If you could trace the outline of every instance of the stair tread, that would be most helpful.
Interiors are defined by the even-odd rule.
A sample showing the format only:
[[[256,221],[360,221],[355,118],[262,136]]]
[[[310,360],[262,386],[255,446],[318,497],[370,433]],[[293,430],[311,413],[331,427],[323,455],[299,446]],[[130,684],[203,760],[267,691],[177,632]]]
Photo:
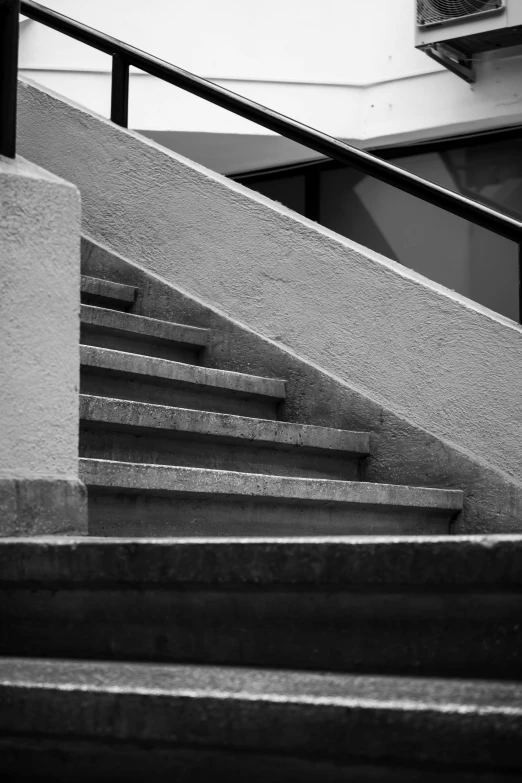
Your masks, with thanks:
[[[522,585],[522,535],[490,535],[486,536],[413,536],[404,537],[368,536],[285,538],[118,538],[55,536],[0,539],[0,572],[4,583],[44,583],[79,584],[96,583],[164,585],[193,582],[212,585],[229,584],[276,584],[370,586],[427,586],[443,588],[447,585],[464,588],[513,587]]]
[[[480,765],[489,762],[509,769],[522,763],[519,735],[522,723],[522,683],[509,682],[300,672],[285,670],[221,666],[70,661],[66,660],[5,658],[0,661],[0,690],[3,706],[0,716],[0,728],[39,734],[88,737],[221,747],[250,750],[260,747],[267,752],[337,757],[402,758],[415,761]]]
[[[102,423],[137,429],[152,429],[218,437],[230,440],[255,442],[263,445],[277,447],[297,447],[301,449],[330,451],[353,455],[365,456],[369,454],[369,434],[339,429],[203,411],[88,395],[80,395],[80,419],[85,422]]]
[[[385,705],[390,709],[409,709],[414,704],[435,710],[471,708],[479,710],[484,707],[522,717],[522,682],[411,677],[383,675],[363,675],[264,669],[247,667],[117,662],[93,662],[45,659],[0,658],[0,689],[9,686],[51,688],[76,687],[79,692],[102,691],[175,695],[186,695],[266,701],[271,698],[297,702],[351,707],[358,703],[361,707],[378,708]]]
[[[201,347],[206,347],[208,340],[208,330],[176,323],[90,305],[81,304],[81,323],[87,325],[128,334],[135,337],[148,337]]]
[[[154,464],[132,463],[82,458],[80,462],[80,478],[89,486],[115,488],[123,490],[135,490],[203,496],[237,497],[246,500],[267,500],[308,503],[376,506],[380,507],[423,509],[435,511],[459,511],[463,504],[463,493],[459,490],[452,490],[324,479],[290,477]]]
[[[104,298],[117,300],[128,303],[134,303],[137,292],[137,287],[132,286],[89,276],[81,275],[81,293],[97,296]]]
[[[160,381],[179,383],[195,386],[202,386],[233,393],[261,396],[277,399],[285,399],[285,380],[268,378],[218,369],[209,368],[165,359],[92,346],[82,345],[80,349],[80,360],[82,365],[134,377],[156,379]]]

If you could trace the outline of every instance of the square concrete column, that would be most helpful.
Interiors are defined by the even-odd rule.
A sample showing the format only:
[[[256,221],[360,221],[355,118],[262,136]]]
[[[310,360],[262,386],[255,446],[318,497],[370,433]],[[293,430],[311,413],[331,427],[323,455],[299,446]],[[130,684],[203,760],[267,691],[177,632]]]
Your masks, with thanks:
[[[79,332],[80,279],[80,197],[77,188],[23,159],[11,160],[0,157],[0,532],[2,536],[34,535],[87,532],[86,499],[85,487],[78,479]]]

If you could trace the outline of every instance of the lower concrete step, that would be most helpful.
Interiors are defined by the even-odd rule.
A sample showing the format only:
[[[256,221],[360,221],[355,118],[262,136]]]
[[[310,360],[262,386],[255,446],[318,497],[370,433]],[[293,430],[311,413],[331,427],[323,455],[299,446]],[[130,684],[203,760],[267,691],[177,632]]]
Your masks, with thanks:
[[[81,391],[86,394],[172,405],[179,405],[187,408],[256,416],[263,418],[277,418],[277,406],[285,399],[285,381],[278,379],[266,378],[228,371],[185,364],[164,359],[98,347],[82,345],[80,349],[81,371]]]
[[[81,275],[81,299],[83,303],[93,305],[108,306],[114,309],[127,310],[131,308],[136,299],[138,289],[136,287],[88,276]]]
[[[320,478],[357,479],[359,462],[369,454],[369,434],[335,429],[222,414],[86,395],[80,395],[80,454],[84,457],[121,461],[176,465],[238,471]]]
[[[434,489],[345,481],[275,476],[173,466],[140,464],[91,459],[80,459],[80,477],[89,489],[89,530],[92,535],[231,535],[397,534],[401,535],[447,533],[452,520],[462,508],[463,492],[456,490]]]
[[[0,655],[237,665],[347,672],[509,679],[522,679],[522,536],[483,537],[398,538],[226,539],[165,539],[149,540],[76,538],[45,539],[0,539]]]
[[[92,345],[145,355],[155,356],[176,361],[198,364],[200,354],[208,343],[208,330],[169,322],[90,305],[81,305],[81,324],[80,343],[87,345]]]
[[[250,754],[262,756],[274,773],[266,780],[285,780],[280,765],[334,763],[330,780],[361,780],[353,775],[353,766],[415,768],[420,781],[436,767],[454,781],[458,773],[486,773],[485,780],[499,780],[494,774],[522,774],[522,685],[516,683],[322,674],[240,668],[5,659],[0,661],[0,730],[3,736],[0,764],[5,774],[16,753],[32,742],[33,754],[39,740],[55,739],[58,750],[55,766],[61,763],[59,756],[74,754],[75,742],[88,743],[97,750],[117,744],[123,764],[130,768],[131,780],[138,779],[125,753],[126,746],[147,747],[149,780],[156,764],[154,780],[166,780],[161,760],[165,751],[180,772],[184,759],[206,751],[207,774],[219,780],[227,767],[220,753],[234,754],[244,774],[252,765]],[[190,762],[182,780],[206,779],[190,777]],[[323,780],[319,773],[313,778],[308,767],[309,780]],[[101,780],[108,780],[100,766]]]

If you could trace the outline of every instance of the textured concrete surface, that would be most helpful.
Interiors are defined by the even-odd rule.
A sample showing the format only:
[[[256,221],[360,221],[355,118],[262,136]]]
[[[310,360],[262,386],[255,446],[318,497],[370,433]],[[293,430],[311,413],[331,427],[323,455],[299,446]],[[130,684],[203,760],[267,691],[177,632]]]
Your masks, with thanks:
[[[353,758],[419,761],[448,765],[493,766],[511,772],[522,768],[522,751],[519,739],[522,722],[522,686],[516,683],[372,677],[227,668],[3,659],[0,663],[0,729],[16,733],[113,740],[137,740],[148,743],[223,747],[339,760]]]
[[[154,464],[165,464],[276,475],[355,480],[359,478],[361,460],[365,458],[369,449],[367,434],[245,417],[92,396],[81,395],[80,416],[80,453],[82,457]]]
[[[473,588],[489,589],[522,587],[522,536],[495,536],[378,537],[250,538],[232,538],[182,539],[178,538],[130,539],[126,538],[34,537],[20,540],[7,538],[0,541],[0,571],[4,583],[82,584],[99,581],[109,585],[131,585],[141,583],[171,585],[187,583],[226,585],[231,583],[249,585],[266,584],[350,586],[354,588],[398,586]]]
[[[274,445],[266,442],[169,430],[152,430],[82,421],[80,428],[80,457],[122,462],[170,465],[261,474],[344,480],[359,480],[361,468],[360,456],[331,451]]]
[[[452,519],[462,507],[462,492],[363,483],[191,468],[166,465],[151,465],[91,459],[81,459],[81,475],[89,489],[89,530],[92,535],[251,535],[286,535],[396,534],[401,535],[447,533]]]
[[[252,329],[323,368],[381,406],[482,463],[520,482],[522,477],[521,388],[522,328],[515,324],[311,222],[251,191],[86,111],[28,82],[20,83],[20,147],[37,162],[77,183],[84,200],[84,228],[92,237],[177,286],[209,302]]]
[[[180,361],[192,364],[201,364],[201,356],[206,345],[208,332],[205,330],[141,316],[118,310],[107,309],[103,307],[82,304],[80,342],[85,345],[93,345],[138,354],[153,356],[173,361]]]
[[[80,198],[76,188],[19,157],[16,161],[0,160],[0,239],[1,295],[0,382],[3,400],[0,409],[0,462],[1,502],[0,535],[12,535],[19,525],[21,533],[83,531],[86,526],[84,495],[78,485],[78,366],[80,262]]]
[[[258,499],[254,497],[163,492],[156,490],[148,492],[95,485],[89,487],[89,534],[96,536],[132,536],[228,537],[232,536],[251,537],[309,536],[382,535],[446,535],[449,531],[453,512],[411,507],[407,509],[391,506],[374,507],[364,504],[321,503],[312,501],[291,501],[274,498]]]
[[[81,292],[84,297],[89,297],[95,300],[104,300],[124,306],[129,306],[134,303],[136,296],[136,288],[115,282],[83,275],[81,277]]]
[[[285,398],[285,380],[257,377],[246,374],[194,366],[162,359],[89,346],[80,346],[80,360],[82,365],[134,377],[145,376],[158,381],[165,381],[181,385],[205,386],[220,391],[235,393],[242,395],[264,396],[280,400]]]
[[[247,440],[278,447],[293,447],[297,449],[314,451],[323,450],[364,457],[369,453],[369,434],[279,421],[273,421],[209,412],[155,405],[144,403],[84,395],[80,395],[80,419],[91,422],[111,424],[134,428],[166,430],[236,440]]]
[[[462,508],[463,496],[459,490],[434,489],[355,482],[347,482],[279,476],[269,476],[174,466],[120,463],[111,461],[80,459],[80,473],[87,485],[119,489],[195,494],[204,496],[208,494],[240,497],[256,499],[271,499],[292,502],[309,502],[321,504],[356,504],[403,509],[417,509],[456,513]]]
[[[59,477],[45,479],[32,477],[19,479],[11,478],[0,478],[0,536],[19,536],[71,533],[69,534],[87,533],[87,494],[84,484],[77,479],[63,479]]]
[[[465,508],[451,527],[454,533],[519,532],[522,526],[522,488],[507,476],[391,412],[312,363],[308,362],[203,303],[102,247],[85,238],[82,243],[82,265],[91,274],[104,274],[114,279],[139,285],[134,311],[167,319],[175,312],[176,320],[210,328],[209,344],[202,361],[208,366],[253,372],[259,375],[278,375],[289,380],[285,402],[278,410],[278,417],[291,421],[355,430],[365,430],[371,433],[371,453],[362,466],[361,478],[378,482],[465,489]],[[191,403],[175,402],[183,407],[195,407]],[[173,400],[150,400],[172,405]]]
[[[188,344],[201,348],[206,346],[208,339],[208,330],[197,328],[123,312],[86,305],[81,305],[81,323],[93,327],[97,327],[105,331],[125,332],[137,337],[144,336],[181,344]]]
[[[223,780],[247,780],[251,783],[314,783],[345,783],[350,780],[360,783],[437,783],[491,783],[519,783],[520,776],[518,772],[474,770],[428,764],[392,761],[380,763],[365,760],[329,761],[266,753],[238,753],[216,748],[152,747],[128,742],[109,743],[92,740],[66,740],[41,736],[37,738],[12,735],[0,740],[0,765],[10,781],[27,781],[36,769],[46,770],[46,779],[55,783],[69,783],[73,779],[79,783],[92,783],[93,779],[107,783],[141,783],[145,780],[153,780],[157,783],[170,783],[181,779],[185,783],[204,783],[210,776]]]
[[[256,443],[249,442],[251,453],[235,454],[221,444],[212,446],[211,456],[189,437],[171,442],[148,434],[152,427],[134,434],[128,423],[122,425],[124,432],[110,431],[81,427],[82,474],[90,489],[89,532],[111,535],[119,534],[121,525],[129,535],[137,533],[136,525],[147,534],[175,533],[183,534],[187,528],[197,535],[208,533],[218,525],[222,536],[246,529],[251,533],[275,533],[292,526],[293,533],[338,532],[447,532],[449,523],[462,507],[462,492],[446,490],[354,483],[359,476],[357,464],[350,460],[348,472],[341,465],[318,466],[315,457],[307,464],[292,465],[291,472],[279,463],[274,465],[270,454],[257,455]],[[150,383],[167,381],[186,386],[209,377],[215,382],[207,385],[241,394],[253,390],[245,387],[245,380],[285,388],[282,381],[248,376],[111,350],[81,346],[82,365],[132,378],[145,376]],[[212,419],[212,414],[201,414],[196,435],[209,435],[205,417]],[[253,433],[239,430],[240,419],[229,417],[243,438]],[[131,401],[126,401],[127,411],[133,410]],[[276,423],[271,421],[272,439]],[[262,469],[257,471],[257,460],[262,463]],[[195,412],[184,411],[196,419]]]
[[[309,587],[305,584],[257,583],[255,588],[234,581],[220,586],[192,582],[148,584],[146,568],[142,575],[145,581],[109,586],[102,577],[77,585],[60,582],[3,585],[0,591],[0,654],[98,660],[132,660],[256,666],[325,671],[457,677],[477,677],[518,680],[522,669],[521,590],[476,587],[458,591],[453,583],[438,588],[436,592],[423,590],[414,585],[386,586],[379,589],[353,590],[348,585],[331,588],[327,582]]]
[[[327,671],[519,679],[522,663],[522,567],[522,539],[490,540],[412,539],[400,540],[320,539],[309,541],[183,541],[73,540],[0,541],[0,613],[4,619],[0,631],[0,654],[103,660],[131,660],[265,666]]]

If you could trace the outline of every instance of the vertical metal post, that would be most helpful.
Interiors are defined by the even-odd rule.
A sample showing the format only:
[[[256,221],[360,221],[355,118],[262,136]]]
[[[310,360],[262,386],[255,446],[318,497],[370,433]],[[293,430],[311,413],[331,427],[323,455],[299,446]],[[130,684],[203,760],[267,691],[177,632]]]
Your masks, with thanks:
[[[119,54],[112,55],[112,74],[111,97],[111,120],[115,123],[123,127],[128,127],[128,107],[129,85],[129,63]]]
[[[16,155],[16,120],[17,98],[18,47],[20,0],[0,0],[0,155],[14,159]]]
[[[305,217],[316,222],[320,222],[320,172],[316,170],[306,172],[305,177]]]
[[[518,245],[518,297],[519,307],[518,322],[522,325],[522,240]]]

